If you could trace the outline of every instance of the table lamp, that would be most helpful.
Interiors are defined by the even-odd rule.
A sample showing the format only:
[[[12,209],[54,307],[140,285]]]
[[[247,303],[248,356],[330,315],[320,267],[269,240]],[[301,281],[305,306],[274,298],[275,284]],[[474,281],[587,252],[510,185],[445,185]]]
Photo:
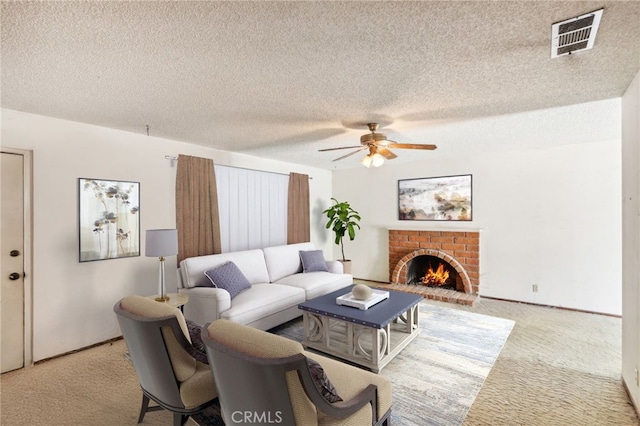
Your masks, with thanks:
[[[165,271],[164,266],[165,256],[172,256],[178,254],[178,248],[177,229],[152,229],[146,231],[146,246],[145,255],[148,257],[159,257],[160,264],[159,281],[159,296],[154,300],[161,302],[165,302],[169,300],[169,298],[166,294],[165,283]]]

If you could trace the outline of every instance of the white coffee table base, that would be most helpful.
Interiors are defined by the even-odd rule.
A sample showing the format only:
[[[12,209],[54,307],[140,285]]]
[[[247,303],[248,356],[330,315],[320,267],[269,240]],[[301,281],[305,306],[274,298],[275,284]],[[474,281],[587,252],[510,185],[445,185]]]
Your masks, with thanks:
[[[406,346],[419,335],[418,305],[414,305],[383,328],[379,329],[346,321],[329,316],[303,311],[303,317],[304,339],[302,343],[304,347],[311,348],[363,366],[377,373],[386,365]]]

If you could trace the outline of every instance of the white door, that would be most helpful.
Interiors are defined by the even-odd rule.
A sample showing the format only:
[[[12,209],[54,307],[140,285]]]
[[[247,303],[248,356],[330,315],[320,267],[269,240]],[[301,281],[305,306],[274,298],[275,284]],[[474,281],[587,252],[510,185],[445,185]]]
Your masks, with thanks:
[[[24,367],[24,317],[24,199],[24,155],[2,152],[0,167],[0,233],[1,237],[0,246],[0,332],[1,346],[0,361],[2,373]]]

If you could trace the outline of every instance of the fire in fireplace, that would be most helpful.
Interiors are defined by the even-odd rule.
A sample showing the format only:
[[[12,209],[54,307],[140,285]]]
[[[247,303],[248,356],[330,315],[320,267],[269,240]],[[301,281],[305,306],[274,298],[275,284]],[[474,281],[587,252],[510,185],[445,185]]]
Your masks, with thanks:
[[[464,292],[464,286],[461,278],[456,270],[447,262],[437,257],[429,255],[421,255],[415,257],[409,262],[407,272],[407,284],[420,285],[462,291]]]
[[[443,263],[439,261],[439,264],[435,271],[430,266],[425,276],[422,278],[421,283],[428,286],[434,286],[438,287],[442,286],[446,284],[450,274],[448,270],[446,270]]]

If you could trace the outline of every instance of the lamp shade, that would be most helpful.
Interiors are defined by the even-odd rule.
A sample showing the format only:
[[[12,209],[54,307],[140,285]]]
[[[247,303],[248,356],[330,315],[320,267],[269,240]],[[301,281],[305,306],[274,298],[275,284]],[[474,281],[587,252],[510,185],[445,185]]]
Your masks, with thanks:
[[[380,154],[376,152],[372,157],[372,164],[374,167],[378,167],[382,165],[384,162],[384,157]]]
[[[372,162],[372,158],[371,155],[367,155],[361,160],[361,164],[368,168],[369,168]]]
[[[159,257],[170,256],[178,254],[178,246],[177,229],[152,229],[146,231],[146,238],[145,255],[148,257]]]

